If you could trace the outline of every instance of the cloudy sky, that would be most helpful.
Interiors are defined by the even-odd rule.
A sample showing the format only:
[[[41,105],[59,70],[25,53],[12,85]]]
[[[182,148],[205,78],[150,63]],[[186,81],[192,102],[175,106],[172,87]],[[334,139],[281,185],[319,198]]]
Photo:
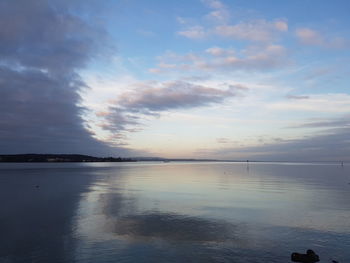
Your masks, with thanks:
[[[107,156],[150,156],[197,158],[311,161],[350,160],[350,20],[349,16],[350,4],[347,0],[324,1],[320,0],[287,1],[267,0],[183,0],[171,1],[151,0],[87,1],[49,0],[1,0],[0,8],[0,153],[77,153]]]

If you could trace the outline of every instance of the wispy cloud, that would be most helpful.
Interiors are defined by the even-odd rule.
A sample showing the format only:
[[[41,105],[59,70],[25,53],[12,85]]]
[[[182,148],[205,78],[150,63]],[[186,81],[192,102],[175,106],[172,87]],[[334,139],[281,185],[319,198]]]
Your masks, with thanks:
[[[301,44],[313,46],[318,46],[326,48],[333,48],[337,49],[341,48],[345,48],[349,46],[350,41],[345,38],[341,37],[331,37],[309,28],[298,28],[295,33],[297,37]]]
[[[295,126],[288,127],[301,129],[310,128],[320,131],[315,134],[296,139],[288,139],[276,138],[265,143],[252,146],[246,146],[238,144],[226,143],[226,138],[218,138],[219,147],[216,149],[202,149],[197,153],[203,156],[215,156],[220,158],[246,160],[244,159],[268,161],[350,161],[350,121],[349,115],[331,119],[325,119],[311,120]]]
[[[309,99],[310,97],[311,96],[303,95],[289,95],[285,96],[289,99],[294,100],[300,100]]]
[[[271,103],[267,106],[270,109],[276,110],[293,111],[317,112],[334,113],[345,113],[350,112],[350,95],[346,94],[336,93],[330,93],[326,94],[317,94],[298,96],[293,96],[289,95],[288,100]]]
[[[226,144],[231,142],[231,140],[229,138],[221,137],[216,139],[217,143],[222,144]]]
[[[205,18],[209,20],[220,24],[227,23],[229,20],[231,15],[230,14],[229,10],[226,5],[224,5],[221,1],[213,0],[207,0],[202,2],[212,9],[205,17]]]
[[[177,32],[178,35],[186,37],[192,39],[202,39],[206,37],[207,36],[207,32],[205,30],[203,26],[196,25],[198,26],[193,26],[186,29],[182,31]]]
[[[297,125],[291,126],[289,127],[292,128],[317,128],[315,129],[324,128],[328,128],[326,129],[333,128],[350,128],[350,116],[348,115],[347,115],[342,117],[334,119],[314,119]]]
[[[161,73],[171,71],[181,71],[185,70],[196,71],[221,71],[226,72],[243,70],[254,71],[254,70],[263,71],[280,68],[281,66],[288,65],[289,62],[287,49],[280,45],[266,45],[261,46],[252,46],[240,51],[235,51],[232,49],[228,49],[217,47],[208,48],[204,52],[196,54],[191,53],[184,55],[178,55],[174,53],[168,54],[168,53],[163,56],[159,57],[160,62],[158,63],[157,67],[149,69],[151,73]]]
[[[213,56],[231,56],[235,55],[236,52],[232,49],[226,49],[218,47],[212,47],[207,49],[206,48],[205,52],[212,55]]]
[[[252,47],[249,49],[244,50],[241,54],[236,55],[225,55],[225,51],[221,57],[212,58],[199,64],[198,66],[203,69],[225,70],[267,70],[275,68],[281,66],[287,62],[286,56],[287,54],[286,50],[283,46],[277,45],[267,45],[269,46],[257,47]],[[230,52],[230,50],[227,50],[226,54]]]
[[[226,7],[221,1],[217,0],[203,0],[201,1],[209,7],[213,9],[222,9]]]
[[[177,34],[190,39],[202,39],[212,37],[219,37],[253,42],[272,43],[278,39],[279,35],[288,31],[288,22],[284,19],[277,19],[269,21],[264,19],[253,19],[237,22],[230,22],[231,18],[230,9],[220,1],[210,0],[206,1],[201,1],[212,10],[204,16],[204,20],[207,20],[213,23],[208,25],[205,23],[199,23],[186,27],[182,30],[178,31]],[[179,22],[180,24],[187,25],[182,18]]]
[[[209,154],[235,159],[246,159],[274,161],[350,161],[350,128],[345,126],[334,129],[330,129],[320,134],[299,139],[287,140],[280,140],[275,142],[262,145],[246,147],[239,147],[231,148],[229,147],[211,151]]]
[[[288,31],[288,25],[286,21],[282,20],[271,21],[261,20],[253,20],[255,21],[243,22],[233,25],[223,25],[215,27],[212,32],[215,34],[220,36],[234,39],[245,40],[256,42],[262,42],[269,43],[275,40],[279,33]]]
[[[178,32],[176,34],[192,39],[202,39],[210,37],[218,36],[224,38],[240,40],[245,41],[267,43],[272,43],[278,39],[280,34],[288,31],[288,23],[283,20],[268,21],[263,19],[261,20],[254,20],[245,22],[241,22],[236,24],[224,24],[213,27],[206,27],[199,25],[192,26]]]

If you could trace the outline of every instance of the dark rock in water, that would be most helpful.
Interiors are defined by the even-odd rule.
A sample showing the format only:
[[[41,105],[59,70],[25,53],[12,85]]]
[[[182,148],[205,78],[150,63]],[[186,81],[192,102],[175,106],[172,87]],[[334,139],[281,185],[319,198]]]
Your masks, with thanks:
[[[319,262],[319,257],[313,250],[309,249],[310,250],[307,250],[306,254],[296,253],[296,252],[291,254],[291,260],[294,262],[311,263]]]
[[[332,260],[332,263],[338,263],[338,261],[334,260]]]
[[[39,185],[34,186],[37,188],[39,188]]]

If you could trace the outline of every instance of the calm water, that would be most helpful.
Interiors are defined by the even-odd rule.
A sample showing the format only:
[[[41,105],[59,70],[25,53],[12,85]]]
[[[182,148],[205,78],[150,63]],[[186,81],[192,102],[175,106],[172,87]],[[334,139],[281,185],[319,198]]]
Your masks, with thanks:
[[[290,262],[290,254],[295,251],[302,252],[309,248],[313,249],[321,256],[321,262],[330,262],[332,258],[343,263],[350,263],[350,165],[296,164],[251,163],[248,168],[245,163],[96,163],[92,164],[0,164],[0,262],[142,262],[240,262],[279,263]]]

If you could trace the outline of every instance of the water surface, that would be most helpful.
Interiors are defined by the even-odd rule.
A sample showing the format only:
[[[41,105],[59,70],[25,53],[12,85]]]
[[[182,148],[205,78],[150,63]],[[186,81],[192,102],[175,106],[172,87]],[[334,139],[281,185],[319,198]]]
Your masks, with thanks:
[[[350,262],[350,180],[349,167],[336,164],[258,163],[251,163],[248,167],[245,163],[118,163],[0,164],[0,262],[211,262],[290,262],[290,253],[296,251],[302,252],[311,247],[321,256],[321,262],[329,262],[333,259],[342,262]]]

